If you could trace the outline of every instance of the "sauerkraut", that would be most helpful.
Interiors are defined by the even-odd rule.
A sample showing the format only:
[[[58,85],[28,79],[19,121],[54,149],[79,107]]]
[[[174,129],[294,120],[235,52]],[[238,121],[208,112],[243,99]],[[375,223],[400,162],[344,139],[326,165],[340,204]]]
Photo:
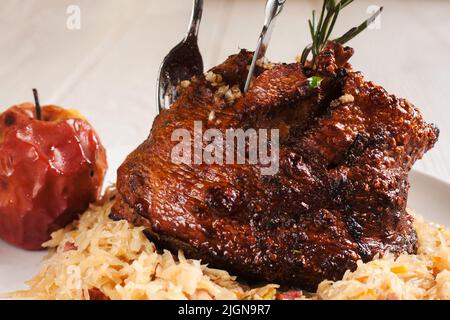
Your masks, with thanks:
[[[279,285],[272,284],[252,289],[240,283],[225,270],[212,269],[198,260],[186,259],[181,251],[175,257],[167,251],[160,251],[144,236],[142,227],[136,227],[125,221],[116,222],[109,219],[108,215],[113,202],[112,197],[104,204],[94,205],[71,225],[52,234],[52,239],[44,244],[50,251],[43,263],[40,272],[28,282],[29,290],[13,293],[14,298],[63,299],[267,299],[284,298],[307,299],[450,299],[450,230],[443,227],[424,222],[423,218],[416,215],[415,226],[418,234],[419,244],[418,255],[403,254],[398,257],[388,254],[367,263],[359,262],[356,271],[347,271],[341,281],[324,281],[320,284],[316,293],[303,293],[297,290],[286,293],[277,292]]]

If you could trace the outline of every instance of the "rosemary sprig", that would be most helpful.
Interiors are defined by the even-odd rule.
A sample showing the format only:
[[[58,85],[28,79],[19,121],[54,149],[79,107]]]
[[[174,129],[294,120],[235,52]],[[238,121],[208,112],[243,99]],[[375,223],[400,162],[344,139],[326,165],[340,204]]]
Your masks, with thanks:
[[[312,14],[312,19],[308,19],[309,28],[312,40],[312,44],[308,45],[303,51],[301,58],[301,62],[304,66],[308,58],[312,53],[311,65],[314,69],[316,64],[316,59],[320,52],[322,51],[330,37],[335,25],[340,12],[343,9],[353,2],[355,0],[342,0],[338,1],[334,0],[324,0],[321,12],[318,21],[316,19],[316,11],[314,10]],[[358,26],[351,29],[340,37],[332,40],[341,44],[344,44],[355,37],[364,30],[379,16],[383,9],[382,6],[375,14]]]

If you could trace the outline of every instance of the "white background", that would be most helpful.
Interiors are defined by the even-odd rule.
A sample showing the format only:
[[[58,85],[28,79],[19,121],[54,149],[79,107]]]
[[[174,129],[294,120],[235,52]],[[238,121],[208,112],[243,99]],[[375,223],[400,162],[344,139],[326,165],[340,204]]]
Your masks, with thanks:
[[[146,138],[156,113],[155,100],[155,83],[159,65],[166,53],[183,37],[190,14],[191,0],[0,0],[0,111],[14,104],[32,100],[31,88],[38,87],[43,104],[53,103],[66,107],[79,109],[97,129],[110,155],[111,167],[115,168],[124,156]],[[366,12],[369,5],[377,4],[385,7],[380,30],[367,31],[349,44],[357,50],[352,62],[356,69],[363,71],[367,78],[384,86],[388,91],[407,98],[421,108],[427,120],[436,123],[442,131],[439,143],[415,168],[450,182],[450,105],[448,96],[450,92],[450,1],[356,0],[340,17],[336,34],[341,33],[368,17]],[[205,0],[204,16],[200,36],[200,44],[206,66],[210,67],[241,48],[254,48],[263,18],[265,0]],[[284,11],[278,21],[268,54],[272,61],[291,61],[310,40],[306,22],[313,8],[318,8],[321,2],[310,0],[287,0]],[[78,5],[81,9],[81,30],[68,30],[66,26],[68,5]]]

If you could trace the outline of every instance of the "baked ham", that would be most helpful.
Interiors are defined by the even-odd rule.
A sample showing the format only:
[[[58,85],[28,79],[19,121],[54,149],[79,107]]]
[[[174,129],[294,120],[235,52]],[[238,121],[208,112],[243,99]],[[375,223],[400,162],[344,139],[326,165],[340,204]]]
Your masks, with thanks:
[[[183,250],[187,257],[200,259],[211,266],[225,269],[248,280],[272,282],[313,291],[323,279],[339,280],[347,269],[354,270],[359,259],[365,262],[388,251],[397,254],[402,252],[415,253],[417,238],[412,225],[413,218],[406,212],[408,189],[408,174],[414,163],[437,142],[438,129],[424,121],[418,109],[407,101],[387,93],[383,88],[365,80],[360,72],[354,72],[348,62],[353,53],[351,48],[330,42],[318,57],[315,69],[296,63],[288,64],[262,65],[248,92],[240,95],[253,54],[244,50],[229,58],[206,75],[197,76],[181,88],[180,99],[156,118],[148,139],[129,155],[118,171],[117,189],[118,197],[111,213],[112,219],[125,219],[137,225],[146,227],[146,235],[160,246],[172,251]],[[195,121],[202,121],[203,129],[216,128],[222,131],[231,128],[280,129],[279,172],[274,175],[262,175],[263,164],[177,164],[171,161],[172,148],[179,142],[171,139],[172,132],[180,127],[193,133]],[[315,76],[323,80],[319,85],[312,85]]]

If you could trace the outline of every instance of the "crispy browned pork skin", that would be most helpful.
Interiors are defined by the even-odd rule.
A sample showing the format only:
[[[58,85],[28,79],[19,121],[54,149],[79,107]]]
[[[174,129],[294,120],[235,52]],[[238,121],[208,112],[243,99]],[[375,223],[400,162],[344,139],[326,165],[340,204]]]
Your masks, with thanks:
[[[318,68],[314,71],[297,64],[279,64],[268,70],[261,69],[247,94],[230,104],[217,92],[218,88],[201,76],[196,78],[169,110],[162,112],[155,120],[149,138],[129,155],[118,171],[118,197],[111,214],[112,219],[126,219],[138,225],[145,225],[148,238],[173,251],[183,249],[188,257],[199,258],[213,266],[223,268],[246,279],[273,282],[313,291],[323,279],[338,280],[347,269],[355,269],[357,260],[369,261],[377,254],[389,251],[414,253],[416,249],[416,234],[412,226],[412,218],[405,211],[409,186],[408,174],[414,162],[433,146],[438,136],[438,129],[424,122],[419,110],[405,100],[389,94],[381,87],[366,81],[359,72],[353,72],[347,61],[353,53],[353,49],[330,43],[318,58]],[[280,129],[280,170],[275,176],[261,176],[260,165],[217,164],[177,165],[171,162],[171,149],[177,142],[170,141],[173,129],[186,128],[193,132],[194,121],[203,121],[203,128],[276,128]],[[243,50],[211,70],[220,75],[228,86],[243,86],[252,54]],[[313,75],[325,78],[319,88],[310,88],[308,80]],[[211,120],[211,110],[216,115]]]

